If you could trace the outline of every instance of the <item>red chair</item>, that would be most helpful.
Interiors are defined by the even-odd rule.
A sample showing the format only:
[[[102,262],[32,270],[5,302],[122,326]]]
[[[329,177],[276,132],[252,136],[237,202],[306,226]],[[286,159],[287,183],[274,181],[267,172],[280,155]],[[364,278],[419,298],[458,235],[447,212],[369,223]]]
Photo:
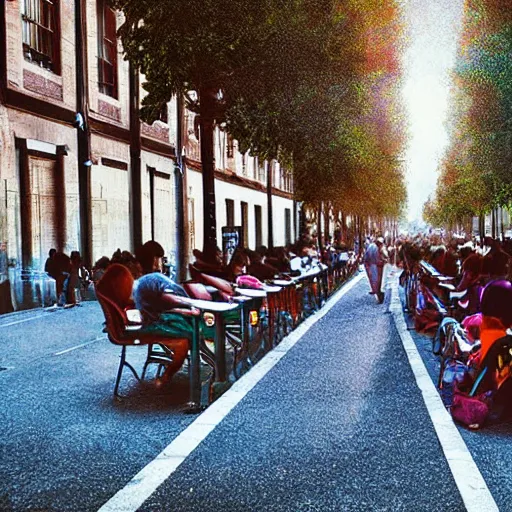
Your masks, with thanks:
[[[122,347],[121,358],[114,389],[114,395],[119,397],[118,390],[124,367],[128,367],[139,382],[144,376],[148,365],[154,363],[159,365],[158,374],[163,366],[169,367],[178,364],[180,368],[188,353],[190,345],[190,336],[187,332],[182,336],[171,337],[167,334],[161,335],[157,332],[146,332],[141,322],[134,322],[129,320],[127,311],[135,309],[131,296],[134,279],[128,269],[121,264],[113,264],[107,270],[96,286],[96,294],[105,316],[106,324],[106,332],[111,343]],[[142,377],[139,377],[135,369],[126,359],[126,347],[131,346],[140,346],[145,344],[148,348],[148,354],[144,366]],[[153,345],[158,345],[162,350],[154,350]],[[172,310],[178,313],[186,313],[181,310]]]

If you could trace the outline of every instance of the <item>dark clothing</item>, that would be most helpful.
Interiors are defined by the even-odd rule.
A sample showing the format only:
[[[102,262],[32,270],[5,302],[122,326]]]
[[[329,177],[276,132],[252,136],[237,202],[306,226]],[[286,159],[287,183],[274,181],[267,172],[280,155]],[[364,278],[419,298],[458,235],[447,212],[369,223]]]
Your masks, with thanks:
[[[280,273],[275,267],[262,263],[253,263],[248,267],[247,272],[248,274],[253,276],[262,281],[270,280],[275,278],[275,276]]]
[[[484,268],[486,272],[492,277],[505,277],[508,273],[508,266],[510,257],[507,253],[500,249],[499,249],[494,252],[491,252],[485,256],[484,261]]]
[[[46,273],[52,277],[52,278],[57,279],[59,272],[58,266],[54,259],[55,258],[47,258],[44,269]]]

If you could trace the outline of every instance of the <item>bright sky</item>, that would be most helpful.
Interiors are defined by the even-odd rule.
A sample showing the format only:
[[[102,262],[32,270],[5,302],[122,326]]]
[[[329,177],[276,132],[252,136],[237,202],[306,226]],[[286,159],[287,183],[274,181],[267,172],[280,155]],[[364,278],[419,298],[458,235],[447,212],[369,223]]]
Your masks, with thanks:
[[[454,65],[457,38],[462,12],[463,0],[407,0],[406,5],[406,15],[409,26],[410,45],[405,58],[405,78],[404,95],[409,117],[410,141],[406,156],[408,191],[408,220],[421,220],[422,208],[429,195],[434,192],[437,178],[437,165],[445,150],[448,140],[444,125],[448,100],[449,72]]]

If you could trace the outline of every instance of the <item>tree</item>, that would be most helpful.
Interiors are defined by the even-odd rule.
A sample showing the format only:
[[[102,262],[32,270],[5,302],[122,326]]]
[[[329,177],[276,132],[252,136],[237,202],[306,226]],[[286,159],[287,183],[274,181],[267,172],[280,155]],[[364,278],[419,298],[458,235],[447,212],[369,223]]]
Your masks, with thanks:
[[[314,77],[326,71],[321,68],[329,59],[330,32],[338,25],[333,8],[336,2],[329,0],[299,0],[284,3],[277,0],[181,0],[116,0],[115,5],[125,14],[125,21],[119,31],[127,58],[140,68],[148,81],[143,85],[149,94],[144,98],[141,116],[149,122],[156,118],[162,104],[173,95],[186,94],[188,108],[199,115],[201,155],[203,175],[204,241],[203,251],[208,259],[215,257],[216,239],[213,136],[215,125],[224,125],[239,140],[242,149],[251,148],[253,152],[271,158],[291,155],[291,130],[286,129],[300,118],[300,108],[312,95]]]
[[[435,200],[426,210],[434,206],[435,214],[432,218],[439,223],[449,224],[460,222],[469,216],[482,215],[496,207],[509,205],[512,200],[512,177],[510,173],[512,162],[512,63],[509,56],[512,51],[512,8],[509,0],[467,0],[465,4],[462,34],[459,43],[451,100],[450,144],[441,165]]]

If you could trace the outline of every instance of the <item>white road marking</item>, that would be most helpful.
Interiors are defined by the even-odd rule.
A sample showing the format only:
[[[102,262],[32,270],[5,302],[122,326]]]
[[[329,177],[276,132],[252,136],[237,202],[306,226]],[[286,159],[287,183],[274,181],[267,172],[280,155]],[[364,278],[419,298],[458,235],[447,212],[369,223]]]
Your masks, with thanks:
[[[178,436],[151,462],[146,466],[122,489],[100,508],[98,512],[135,512],[155,491],[186,459],[197,447],[219,424],[228,414],[288,352],[312,326],[327,314],[338,301],[342,297],[358,284],[365,274],[360,273],[330,298],[321,310],[307,319],[278,345],[275,349],[270,352],[205,411]]]
[[[398,292],[398,279],[394,278],[391,284],[392,295],[389,310],[392,315],[418,386],[421,391],[425,404],[458,489],[468,512],[493,512],[499,510],[487,486],[462,437],[445,407],[437,390],[426,368],[406,325]]]
[[[11,322],[4,324],[0,324],[0,328],[7,327],[11,326],[30,321],[43,317],[46,314],[39,314],[41,315],[32,316],[29,318],[28,318],[21,320]]]
[[[106,335],[95,338],[95,339],[90,341],[70,348],[59,352],[54,353],[53,356],[59,356],[73,351],[92,344],[98,341],[105,340],[107,339]]]

